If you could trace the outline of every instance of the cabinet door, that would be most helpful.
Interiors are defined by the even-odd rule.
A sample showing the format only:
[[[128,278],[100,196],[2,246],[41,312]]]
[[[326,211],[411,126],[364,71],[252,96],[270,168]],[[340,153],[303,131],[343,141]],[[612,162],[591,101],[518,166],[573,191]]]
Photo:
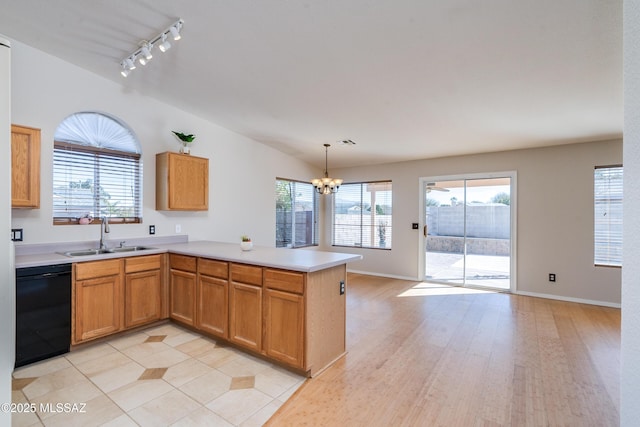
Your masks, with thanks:
[[[171,293],[170,298],[171,302],[170,307],[170,314],[171,318],[189,325],[194,325],[195,321],[195,309],[196,305],[195,301],[196,293],[196,273],[179,270],[171,269],[170,274]]]
[[[197,327],[204,331],[223,338],[228,338],[228,307],[229,299],[228,295],[229,289],[229,285],[228,280],[200,275],[198,283],[198,306]]]
[[[161,274],[159,269],[132,273],[127,274],[125,280],[125,327],[128,328],[147,323],[160,319],[161,315]]]
[[[120,322],[122,302],[121,289],[122,289],[121,276],[119,274],[78,281],[75,285],[75,343],[111,334],[121,329],[121,322]]]
[[[12,197],[12,207],[17,208],[39,208],[40,202],[40,130],[22,126],[12,125],[11,132],[12,184]]]
[[[184,154],[166,152],[156,154],[156,210],[190,210],[195,211],[208,209],[208,180],[209,176],[208,159]]]
[[[304,296],[271,289],[265,289],[264,307],[265,313],[265,341],[264,346],[267,355],[275,359],[301,369],[304,365]]]
[[[239,283],[235,282],[231,282],[230,289],[230,313],[229,326],[230,340],[240,345],[260,353],[262,345],[262,288],[257,286]]]

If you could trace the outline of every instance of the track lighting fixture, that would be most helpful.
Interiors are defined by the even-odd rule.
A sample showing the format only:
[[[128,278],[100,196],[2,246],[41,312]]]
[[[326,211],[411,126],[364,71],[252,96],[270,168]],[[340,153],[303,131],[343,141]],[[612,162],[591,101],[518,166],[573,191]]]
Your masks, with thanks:
[[[122,61],[121,63],[122,71],[121,69],[121,74],[123,77],[127,77],[129,75],[130,71],[127,66],[125,61]]]
[[[160,51],[164,53],[172,47],[167,38],[170,33],[174,40],[180,40],[181,38],[180,32],[184,23],[183,19],[180,19],[163,31],[158,35],[149,41],[143,39],[139,44],[139,48],[120,62],[121,70],[120,72],[123,77],[127,77],[130,73],[130,72],[136,68],[135,63],[136,59],[141,65],[145,65],[153,58],[152,51],[153,47],[157,44]]]
[[[167,36],[164,32],[162,35],[161,41],[162,41],[160,45],[158,46],[160,51],[164,53],[165,52],[171,48],[171,44],[170,43],[167,39]]]
[[[180,21],[178,22],[169,28],[169,30],[171,34],[176,41],[181,39],[181,36],[179,32],[180,31],[182,26],[182,22]]]
[[[136,69],[136,68],[134,60],[135,60],[133,56],[132,57],[126,58],[124,61],[128,69],[128,70],[132,70]]]
[[[138,60],[142,65],[146,65],[153,57],[151,53],[151,48],[152,50],[153,45],[146,41],[142,41],[144,42],[141,42],[140,56],[139,56]]]

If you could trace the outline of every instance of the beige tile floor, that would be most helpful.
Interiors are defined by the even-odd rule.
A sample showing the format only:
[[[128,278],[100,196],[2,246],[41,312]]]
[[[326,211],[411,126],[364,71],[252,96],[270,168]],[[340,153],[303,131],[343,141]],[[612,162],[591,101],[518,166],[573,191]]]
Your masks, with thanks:
[[[36,409],[36,413],[14,413],[11,426],[260,426],[302,385],[304,378],[274,365],[170,323],[91,345],[56,358],[19,368],[13,372],[12,401],[16,404],[27,404]]]

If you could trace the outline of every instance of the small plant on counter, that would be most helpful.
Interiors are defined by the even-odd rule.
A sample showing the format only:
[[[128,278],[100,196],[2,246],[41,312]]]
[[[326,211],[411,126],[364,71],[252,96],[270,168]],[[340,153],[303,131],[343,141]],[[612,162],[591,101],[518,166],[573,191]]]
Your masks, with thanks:
[[[241,236],[241,241],[244,242],[251,242],[251,238],[249,236],[245,235]]]

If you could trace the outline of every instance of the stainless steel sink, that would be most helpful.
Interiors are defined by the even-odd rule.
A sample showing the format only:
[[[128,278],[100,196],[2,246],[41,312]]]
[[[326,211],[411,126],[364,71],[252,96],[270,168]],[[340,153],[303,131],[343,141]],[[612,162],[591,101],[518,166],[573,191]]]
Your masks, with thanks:
[[[124,252],[141,251],[153,249],[156,249],[154,248],[142,246],[125,246],[123,247],[119,247],[108,249],[109,252],[118,253]]]
[[[62,253],[63,255],[71,257],[82,256],[98,255],[107,253],[111,253],[111,251],[109,250],[93,249],[88,249],[86,250],[70,251]]]
[[[143,246],[126,246],[122,247],[119,247],[107,249],[90,249],[71,251],[63,252],[60,254],[70,257],[88,256],[105,254],[116,253],[124,253],[138,251],[150,250],[155,248]]]

